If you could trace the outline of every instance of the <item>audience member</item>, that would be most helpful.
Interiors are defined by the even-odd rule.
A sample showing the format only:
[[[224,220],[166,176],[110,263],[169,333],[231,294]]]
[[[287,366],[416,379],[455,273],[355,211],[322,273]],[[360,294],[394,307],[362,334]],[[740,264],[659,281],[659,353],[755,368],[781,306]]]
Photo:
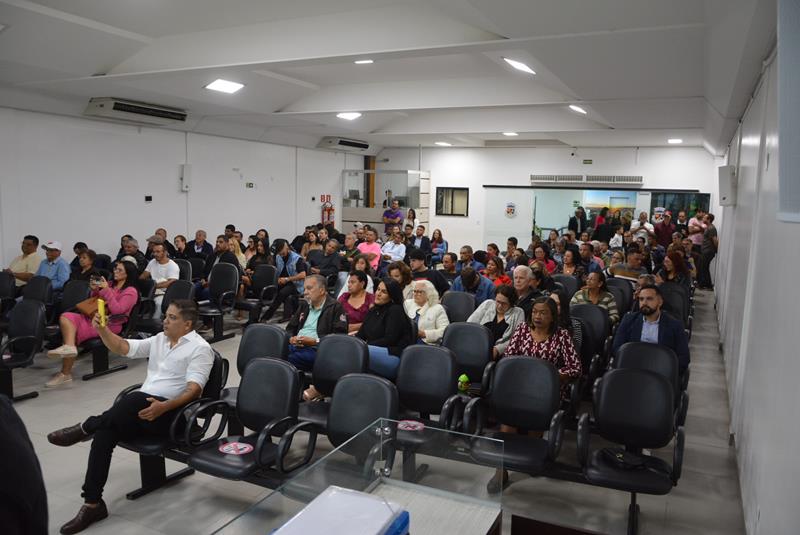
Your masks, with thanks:
[[[391,203],[391,207],[386,209],[383,213],[382,220],[385,225],[384,234],[388,236],[391,235],[391,227],[402,223],[403,219],[403,214],[399,207],[399,201],[395,199]]]
[[[396,377],[402,351],[412,343],[412,325],[405,313],[403,306],[402,291],[399,285],[393,279],[385,278],[378,285],[375,291],[375,301],[373,306],[366,315],[360,329],[354,335],[366,341],[369,346],[369,363],[370,371],[393,381]]]
[[[613,236],[609,242],[609,247],[612,249],[621,249],[623,246],[623,240],[624,230],[621,226],[617,227]]]
[[[629,246],[627,253],[627,262],[613,265],[606,269],[608,275],[618,278],[622,278],[635,283],[639,275],[647,273],[647,269],[642,265],[642,253],[637,244],[633,244]]]
[[[308,263],[310,273],[320,275],[326,279],[331,276],[338,275],[340,268],[341,259],[338,253],[339,243],[334,239],[329,239],[325,244],[323,255],[313,257]]]
[[[250,235],[247,240],[246,247],[244,252],[244,256],[247,262],[256,254],[257,244],[258,238],[254,235]]]
[[[21,250],[22,254],[13,259],[8,267],[5,271],[11,274],[15,277],[15,281],[17,292],[19,296],[23,287],[37,272],[42,260],[37,251],[39,245],[39,241],[37,237],[33,235],[25,235],[21,243]]]
[[[129,256],[133,258],[136,264],[137,270],[140,275],[143,272],[148,262],[144,255],[139,248],[138,242],[136,239],[130,238],[124,245],[125,256]]]
[[[351,334],[359,330],[367,313],[374,302],[374,294],[366,291],[368,280],[371,285],[373,283],[364,271],[356,270],[350,273],[347,281],[346,292],[342,293],[338,298],[347,317],[348,331]]]
[[[44,276],[51,280],[53,290],[61,290],[70,277],[71,271],[68,263],[61,255],[61,243],[57,241],[50,241],[42,246],[46,253],[46,258],[41,261],[34,276]]]
[[[137,274],[135,266],[128,262],[117,262],[114,269],[112,285],[102,277],[91,283],[92,297],[103,299],[106,303],[108,318],[108,331],[118,334],[127,322],[131,311],[139,299],[139,295],[135,285]],[[50,389],[72,381],[71,371],[78,353],[77,346],[90,339],[101,336],[90,318],[78,312],[64,312],[59,318],[60,331],[64,343],[58,348],[48,351],[48,358],[62,359],[62,369],[44,385]]]
[[[452,284],[458,275],[456,268],[457,262],[457,256],[453,252],[449,252],[444,254],[442,261],[443,269],[437,271]]]
[[[357,271],[363,271],[367,276],[367,280],[366,291],[372,295],[374,292],[374,284],[373,277],[374,273],[368,260],[366,255],[359,255],[354,259],[353,267],[350,273]],[[341,297],[347,290],[347,287],[345,284],[340,290],[337,295],[337,298]]]
[[[493,358],[497,359],[503,356],[512,334],[518,325],[525,322],[525,312],[520,308],[515,306],[518,298],[517,293],[511,285],[502,285],[497,287],[494,300],[484,300],[468,318],[467,322],[480,324],[488,328],[492,334],[493,342]]]
[[[410,224],[406,224],[403,228],[403,242],[407,248],[411,246],[415,235],[414,232],[415,232],[414,227]]]
[[[471,266],[464,267],[459,276],[455,278],[451,290],[465,292],[474,295],[476,306],[481,304],[485,299],[493,299],[495,295],[495,287],[490,280],[482,276]]]
[[[229,240],[223,235],[219,235],[216,240],[216,246],[212,254],[206,258],[203,272],[201,280],[196,285],[196,299],[199,301],[209,299],[210,295],[208,289],[208,285],[213,267],[219,263],[228,263],[235,266],[240,270],[239,262],[235,255],[229,251]]]
[[[440,229],[435,229],[432,234],[431,239],[431,247],[432,257],[431,261],[433,266],[443,261],[443,257],[448,251],[448,242],[444,240]]]
[[[639,310],[625,315],[616,331],[613,341],[613,353],[616,354],[620,347],[627,342],[640,341],[663,345],[672,349],[678,357],[681,374],[687,369],[690,361],[688,338],[683,325],[680,321],[662,312],[663,299],[660,289],[656,286],[645,286],[639,289],[638,298]]]
[[[412,230],[416,229],[420,224],[415,211],[413,208],[408,208],[405,218],[402,223],[404,227],[411,225]]]
[[[386,262],[402,262],[406,254],[406,247],[404,241],[404,235],[400,232],[395,230],[386,242],[381,249],[381,257]]]
[[[408,317],[417,325],[418,335],[418,342],[430,345],[439,345],[449,321],[446,311],[439,302],[439,295],[432,283],[426,280],[417,280],[412,283],[413,290],[411,299],[404,300],[404,308]]]
[[[371,228],[365,231],[365,241],[357,246],[359,252],[367,257],[373,271],[377,271],[381,257],[381,246],[376,242],[377,238],[377,232]]]
[[[125,250],[125,246],[127,242],[134,238],[130,235],[126,234],[121,237],[120,242],[120,248],[118,251],[116,258],[117,261],[121,260],[121,258],[127,254]]]
[[[535,229],[531,231],[531,241],[530,243],[524,252],[530,258],[534,257],[534,249],[543,243],[540,237]]]
[[[312,226],[307,226],[302,234],[298,235],[291,241],[290,246],[292,250],[298,253],[302,253],[303,246],[308,240],[308,233],[316,228]]]
[[[576,253],[571,249],[567,249],[564,254],[564,258],[563,263],[560,267],[558,273],[573,276],[580,281],[582,281],[585,274],[585,270],[580,259],[580,253]]]
[[[90,417],[84,422],[48,434],[48,442],[58,446],[71,446],[92,437],[88,466],[82,494],[85,502],[75,517],[61,527],[61,533],[77,533],[108,516],[106,504],[102,499],[103,488],[107,480],[113,451],[119,441],[145,437],[168,437],[172,422],[183,406],[200,397],[213,365],[214,357],[209,344],[193,331],[197,316],[197,306],[190,301],[175,300],[171,303],[164,320],[163,332],[143,340],[128,340],[120,338],[107,327],[101,326],[98,319],[93,320],[93,326],[106,346],[114,353],[134,358],[149,358],[146,379],[140,388],[127,394],[101,415]]]
[[[175,251],[172,258],[176,260],[178,259],[187,260],[192,257],[195,256],[193,252],[189,247],[185,236],[178,234],[173,239]]]
[[[585,210],[582,206],[578,206],[575,211],[575,215],[570,218],[568,224],[568,229],[574,233],[574,235],[579,235],[583,232],[588,228],[588,222]]]
[[[307,267],[305,262],[299,254],[291,250],[286,239],[275,239],[272,249],[275,258],[276,270],[278,274],[278,292],[273,301],[261,317],[261,321],[269,321],[279,307],[283,304],[283,317],[280,321],[286,321],[292,316],[290,299],[303,294],[304,288],[304,280],[307,275]]]
[[[387,266],[387,275],[396,281],[401,288],[404,301],[413,298],[413,293],[412,276],[411,271],[408,265],[401,261],[394,261]]]
[[[145,279],[151,279],[155,281],[156,285],[154,300],[155,305],[155,309],[153,313],[153,318],[159,319],[161,316],[161,306],[166,289],[173,283],[180,278],[180,270],[177,264],[167,256],[166,249],[163,244],[155,244],[152,249],[153,258],[147,265],[140,278]]]
[[[666,249],[658,243],[658,241],[655,235],[648,236],[648,245],[647,249],[649,253],[651,264],[645,267],[651,267],[651,272],[655,273],[660,270],[666,255]]]
[[[588,303],[596,305],[606,310],[608,315],[611,326],[615,325],[619,320],[619,313],[614,295],[608,289],[605,275],[601,272],[593,272],[588,275],[586,281],[586,286],[574,294],[569,305],[584,304]]]
[[[657,243],[666,249],[671,242],[673,233],[676,232],[676,225],[672,221],[672,213],[668,210],[664,212],[662,220],[654,226],[654,233]]]
[[[533,251],[534,255],[533,257],[535,261],[541,262],[544,266],[548,273],[554,273],[558,266],[556,262],[550,258],[549,251],[544,244],[539,244]]]
[[[662,267],[655,275],[655,280],[658,285],[667,282],[680,284],[687,288],[687,291],[691,286],[691,277],[683,257],[682,250],[681,253],[675,252],[669,253],[664,259]]]
[[[318,230],[310,230],[306,233],[307,241],[303,245],[300,251],[300,254],[307,262],[309,253],[316,250],[323,251],[323,246],[319,241],[318,234]]]
[[[504,285],[509,285],[512,283],[510,277],[505,273],[503,261],[499,255],[497,256],[489,257],[483,275],[491,281],[496,286]]]
[[[704,234],[707,227],[705,223],[705,211],[699,207],[695,213],[694,217],[689,220],[688,227],[688,236],[692,243],[692,252],[700,256]]]
[[[714,215],[706,212],[704,220],[706,227],[703,236],[703,240],[701,246],[701,255],[699,272],[698,277],[698,286],[703,289],[713,290],[713,284],[710,271],[710,265],[717,253],[719,241],[717,229],[713,223],[714,219]]]
[[[608,263],[608,267],[612,266],[618,263],[625,263],[625,255],[621,250],[617,250],[612,253],[610,259]]]
[[[588,241],[581,244],[579,248],[580,260],[580,265],[582,266],[584,273],[584,277],[590,273],[594,273],[602,271],[601,266],[596,262],[594,252],[594,247],[591,242]]]
[[[460,258],[456,265],[456,272],[460,274],[464,268],[468,266],[473,268],[477,273],[485,269],[485,265],[474,259],[474,255],[472,247],[468,245],[461,247],[459,254]]]
[[[73,259],[70,263],[70,268],[72,272],[76,271],[80,268],[79,261],[80,255],[82,251],[88,250],[88,245],[84,242],[76,242],[73,247],[73,251],[75,255]]]
[[[425,254],[432,254],[432,248],[430,239],[425,235],[425,227],[422,225],[418,225],[416,228],[414,237],[411,241],[411,245],[416,249],[421,251]]]
[[[154,235],[160,236],[166,248],[166,252],[170,258],[174,258],[176,250],[172,243],[168,239],[168,235],[166,229],[162,228],[155,229]]]
[[[494,243],[489,243],[486,248],[487,254],[487,260],[490,258],[497,257],[501,257],[500,251],[498,245]]]
[[[412,278],[415,280],[427,280],[431,282],[441,297],[450,287],[450,282],[443,276],[441,272],[430,269],[425,265],[425,255],[420,249],[414,249],[408,254]]]
[[[679,210],[677,218],[674,222],[675,229],[684,237],[688,237],[688,225],[689,223],[687,219],[685,210]]]
[[[648,236],[654,233],[654,227],[648,220],[648,216],[647,212],[643,211],[639,215],[639,219],[631,223],[630,231],[635,239],[641,237],[647,240]]]
[[[513,260],[514,254],[518,246],[518,239],[512,236],[507,239],[507,245],[506,252],[502,253],[504,257],[507,264]]]
[[[548,237],[545,243],[548,247],[552,253],[556,249],[556,245],[560,238],[557,230],[551,229],[548,234]]]
[[[524,311],[526,321],[529,321],[533,303],[535,299],[541,296],[541,294],[537,295],[531,287],[531,280],[533,277],[532,270],[526,265],[516,267],[513,272],[513,285],[517,295],[516,306]]]
[[[214,254],[214,249],[211,244],[207,242],[207,235],[205,230],[197,230],[195,234],[195,239],[187,243],[187,249],[190,251],[189,256],[199,257],[205,259]]]
[[[99,278],[99,273],[94,266],[94,262],[96,258],[96,252],[90,249],[88,249],[81,252],[78,257],[79,263],[78,269],[71,271],[70,280],[77,280],[89,282],[92,278]]]

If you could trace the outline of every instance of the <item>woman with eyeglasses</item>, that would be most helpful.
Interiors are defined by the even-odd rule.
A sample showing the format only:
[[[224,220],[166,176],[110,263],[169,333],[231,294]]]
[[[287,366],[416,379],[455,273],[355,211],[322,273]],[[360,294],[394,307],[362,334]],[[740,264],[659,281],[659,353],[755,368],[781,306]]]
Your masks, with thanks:
[[[405,299],[404,306],[407,316],[417,325],[418,333],[416,342],[431,345],[439,345],[445,330],[450,323],[444,308],[439,302],[439,295],[432,283],[427,280],[412,281],[413,295],[412,299]]]
[[[470,323],[477,323],[487,327],[492,334],[493,340],[493,358],[498,359],[504,355],[512,334],[520,323],[524,323],[525,319],[524,311],[516,306],[518,295],[512,285],[501,285],[497,287],[494,300],[486,300],[480,304],[466,321]]]

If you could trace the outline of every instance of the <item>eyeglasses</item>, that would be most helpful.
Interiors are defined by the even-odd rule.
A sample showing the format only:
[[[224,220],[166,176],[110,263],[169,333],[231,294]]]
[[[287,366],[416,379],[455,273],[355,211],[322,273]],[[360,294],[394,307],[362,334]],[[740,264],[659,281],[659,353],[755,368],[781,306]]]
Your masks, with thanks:
[[[424,290],[413,290],[413,294],[426,294],[426,291]]]
[[[508,307],[510,306],[510,302],[498,300],[495,300],[497,306]]]

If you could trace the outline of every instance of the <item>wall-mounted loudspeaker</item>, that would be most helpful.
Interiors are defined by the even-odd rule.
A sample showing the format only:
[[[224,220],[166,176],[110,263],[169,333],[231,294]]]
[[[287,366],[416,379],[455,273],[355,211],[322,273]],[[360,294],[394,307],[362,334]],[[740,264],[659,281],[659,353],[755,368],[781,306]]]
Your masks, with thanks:
[[[190,192],[191,182],[191,164],[181,164],[181,174],[180,178],[181,184],[181,191],[186,192]]]
[[[719,187],[719,204],[722,206],[736,206],[737,190],[737,180],[735,167],[731,165],[727,165],[718,167]]]

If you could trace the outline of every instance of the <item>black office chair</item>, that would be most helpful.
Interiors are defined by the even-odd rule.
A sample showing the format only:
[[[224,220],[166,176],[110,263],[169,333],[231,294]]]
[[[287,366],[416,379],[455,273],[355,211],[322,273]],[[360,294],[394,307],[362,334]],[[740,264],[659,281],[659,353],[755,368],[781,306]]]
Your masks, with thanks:
[[[62,313],[74,311],[77,304],[85,300],[90,297],[91,292],[88,281],[72,280],[65,284],[61,299],[54,308],[45,329],[45,339],[50,344],[49,347],[57,347],[61,342],[61,337],[59,319]]]
[[[663,300],[663,308],[675,318],[682,322],[688,335],[691,336],[693,319],[689,294],[688,289],[677,283],[665,283],[659,286],[661,291]]]
[[[101,270],[107,273],[110,273],[112,269],[112,260],[110,256],[106,254],[97,254],[93,263],[93,265],[96,269]]]
[[[491,466],[502,466],[506,469],[539,476],[558,456],[562,444],[564,411],[560,410],[560,383],[557,370],[552,364],[544,360],[527,356],[515,356],[502,358],[493,369],[489,397],[471,399],[464,410],[464,431],[504,441],[500,443],[486,440],[474,440],[469,454],[478,462]],[[493,409],[494,417],[499,423],[515,427],[519,430],[547,432],[547,438],[532,437],[526,434],[494,432],[484,433],[486,414],[489,407]]]
[[[247,310],[249,315],[247,325],[257,323],[264,307],[269,306],[276,296],[278,292],[277,279],[277,275],[275,266],[262,264],[256,267],[251,277],[251,284],[248,288],[247,293],[243,299],[237,299],[233,306],[234,309],[241,310]]]
[[[628,515],[628,535],[635,535],[638,531],[639,507],[636,502],[637,493],[665,495],[676,485],[681,475],[684,445],[684,428],[675,426],[673,393],[675,388],[662,375],[643,369],[614,369],[606,373],[595,385],[594,406],[595,432],[608,441],[618,444],[623,448],[605,448],[590,452],[590,434],[589,413],[583,414],[579,420],[577,440],[579,461],[587,481],[593,485],[629,492],[631,497]],[[675,441],[672,465],[656,457],[643,454],[643,449],[654,449],[666,447],[674,437]]]
[[[316,441],[316,432],[310,423],[298,423],[296,418],[301,385],[298,371],[288,362],[271,358],[256,358],[249,362],[242,377],[237,395],[236,414],[245,427],[255,432],[244,435],[237,435],[202,440],[190,456],[187,463],[192,468],[217,477],[234,480],[243,480],[264,469],[276,469],[283,472],[289,472],[297,466],[284,467],[284,458],[291,444],[292,438],[297,431],[306,430],[310,435],[305,457],[301,464],[307,463],[313,453]],[[219,400],[201,406],[199,410],[208,411],[217,406],[227,406],[227,401]],[[280,436],[280,442],[276,445],[272,440],[272,436]],[[235,448],[233,455],[225,448]],[[188,420],[191,425],[194,421],[194,415]],[[223,416],[219,429],[225,425]]]
[[[445,308],[450,323],[465,322],[474,311],[476,307],[474,295],[464,292],[448,290],[442,297],[441,303]]]
[[[239,286],[239,272],[237,266],[226,263],[219,263],[212,268],[209,283],[210,301],[199,302],[199,317],[204,318],[212,318],[213,324],[213,337],[208,343],[213,343],[234,337],[235,333],[223,334],[224,315],[232,310]]]
[[[142,318],[137,321],[137,332],[147,333],[153,335],[157,334],[163,330],[163,319],[169,306],[173,300],[194,300],[195,286],[191,281],[181,279],[175,281],[167,287],[163,296],[160,308],[161,312],[161,318]]]
[[[620,288],[616,286],[608,286],[608,290],[614,297],[615,302],[617,307],[620,319],[630,310],[632,302],[628,301],[627,298],[626,293]]]
[[[188,458],[190,445],[204,438],[211,425],[213,413],[197,412],[189,434],[191,442],[187,444],[185,424],[191,414],[195,412],[202,405],[219,399],[220,393],[227,380],[229,368],[228,362],[217,351],[213,350],[214,362],[200,398],[189,403],[173,419],[168,437],[142,436],[132,440],[122,441],[117,445],[139,454],[141,487],[126,494],[127,499],[133,500],[195,472],[192,468],[185,468],[167,476],[165,458],[184,462]],[[115,400],[115,404],[129,393],[140,388],[142,384],[136,384],[128,387],[119,393]],[[205,419],[202,425],[196,423],[198,418]]]
[[[395,383],[398,391],[401,412],[399,418],[403,420],[415,420],[423,423],[426,428],[455,429],[453,420],[459,400],[457,392],[458,374],[456,361],[452,351],[446,348],[426,345],[413,345],[406,347],[402,354]],[[397,446],[403,453],[403,481],[418,481],[429,468],[424,464],[416,467],[416,454],[430,452],[434,455],[447,450],[447,444],[441,443],[448,438],[445,433],[422,433],[418,431],[398,429],[396,438]],[[439,416],[437,420],[431,419],[433,415]]]
[[[611,333],[611,326],[608,312],[605,308],[589,303],[583,303],[570,306],[570,313],[572,317],[576,317],[584,320],[590,326],[591,342],[595,354],[605,356],[607,351],[607,347]]]
[[[367,343],[358,338],[342,334],[331,334],[322,338],[318,347],[311,377],[311,382],[317,391],[326,397],[332,396],[337,383],[343,376],[353,373],[367,373],[369,363],[369,352]],[[325,434],[331,405],[328,400],[301,403],[298,412],[298,418],[302,421],[308,421],[314,424],[318,432]]]
[[[16,294],[16,278],[11,274],[4,271],[0,271],[0,317],[4,316],[7,311],[14,305]]]
[[[614,287],[618,288],[624,292],[625,296],[625,301],[629,303],[629,308],[633,303],[634,288],[633,283],[628,280],[620,278],[614,277],[608,277],[606,280],[607,285],[609,288]]]
[[[33,276],[24,287],[22,292],[23,300],[28,299],[37,301],[48,306],[52,304],[53,292],[51,279],[43,276]]]
[[[580,288],[580,283],[578,279],[574,276],[565,274],[560,274],[552,275],[552,279],[556,282],[561,283],[564,287],[566,291],[568,300],[571,300],[573,296]]]
[[[492,360],[493,340],[491,332],[483,325],[472,323],[461,322],[459,323],[450,323],[446,328],[441,342],[442,347],[450,349],[455,357],[458,374],[466,374],[470,381],[470,389],[473,393],[480,394],[485,392],[488,387],[488,369]]]
[[[156,307],[154,299],[155,298],[156,282],[152,279],[138,279],[136,282],[136,287],[140,295],[140,307],[139,312],[142,318],[150,318],[155,311]]]
[[[192,280],[197,281],[201,280],[204,276],[205,264],[205,259],[197,257],[192,257],[188,259],[191,266]]]
[[[9,313],[9,318],[6,332],[9,339],[0,347],[0,393],[10,397],[14,402],[37,397],[39,392],[34,391],[14,397],[12,371],[17,368],[27,367],[32,364],[35,356],[41,349],[44,336],[45,322],[45,307],[41,302],[30,299],[22,299]],[[3,359],[2,355],[11,355]]]
[[[238,348],[236,365],[239,375],[243,375],[248,363],[255,358],[274,358],[286,361],[289,351],[289,335],[285,330],[276,325],[260,324],[252,324],[245,328]],[[228,405],[228,435],[243,434],[243,427],[236,417],[235,408],[238,395],[238,387],[228,387],[223,390],[221,397]]]
[[[82,376],[82,380],[87,381],[99,377],[127,369],[127,363],[120,364],[113,366],[109,366],[109,350],[100,338],[93,338],[86,341],[78,347],[79,353],[88,352],[92,353],[92,372]],[[131,338],[136,330],[138,323],[141,319],[141,305],[138,301],[127,317],[111,315],[109,318],[111,320],[124,318],[125,322],[119,335],[123,338]]]
[[[611,366],[616,369],[629,368],[649,370],[662,376],[670,382],[674,389],[673,393],[675,404],[676,426],[683,426],[688,409],[689,397],[682,383],[677,356],[673,350],[666,346],[644,342],[629,342],[622,345],[611,362]]]
[[[184,259],[174,259],[174,262],[178,265],[179,269],[179,280],[182,280],[192,282],[192,273],[193,275],[192,264],[188,260]]]

